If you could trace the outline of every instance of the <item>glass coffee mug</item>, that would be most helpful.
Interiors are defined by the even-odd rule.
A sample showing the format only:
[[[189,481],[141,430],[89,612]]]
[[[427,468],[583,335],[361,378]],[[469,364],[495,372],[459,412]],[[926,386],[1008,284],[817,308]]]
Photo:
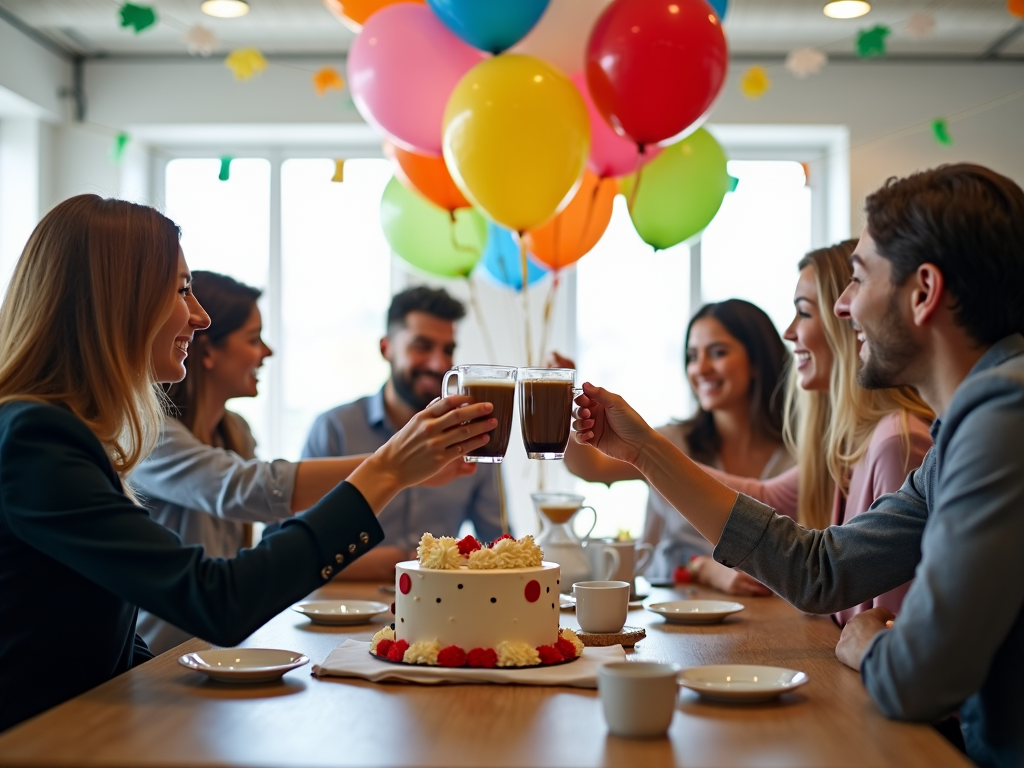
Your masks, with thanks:
[[[490,440],[485,445],[472,451],[463,458],[467,462],[490,463],[501,463],[507,450],[511,430],[517,367],[484,365],[460,365],[446,372],[443,378],[441,390],[442,396],[452,394],[449,390],[449,380],[456,376],[458,388],[457,394],[469,396],[473,402],[490,402],[493,407],[492,413],[484,418],[495,418],[499,424],[489,433]]]
[[[524,444],[529,459],[560,459],[564,457],[569,438],[574,394],[575,370],[566,368],[518,368],[521,425]]]

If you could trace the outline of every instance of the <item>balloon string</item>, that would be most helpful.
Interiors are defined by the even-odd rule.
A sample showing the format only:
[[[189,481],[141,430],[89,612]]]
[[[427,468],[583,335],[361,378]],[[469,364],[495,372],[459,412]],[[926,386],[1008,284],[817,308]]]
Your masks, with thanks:
[[[645,146],[642,144],[638,144],[638,150],[636,164],[635,178],[628,201],[628,210],[632,213],[642,177],[643,164],[643,160],[645,156]]]
[[[451,212],[450,237],[450,241],[452,246],[456,251],[464,253],[470,253],[477,254],[479,250],[469,246],[462,245],[457,241],[456,230],[456,221],[454,211]]]
[[[527,367],[532,367],[532,346],[530,316],[528,294],[527,290],[528,286],[528,268],[527,251],[524,236],[525,232],[519,232],[520,253],[522,272],[522,298],[524,321],[524,327]]]
[[[549,289],[545,303],[544,314],[544,324],[542,336],[541,360],[549,349],[552,325],[553,309],[560,278],[560,270],[554,270],[552,283]]]
[[[479,299],[475,282],[471,274],[466,276],[472,310],[478,321],[489,358],[492,363],[496,363],[498,361],[490,332],[480,305]]]

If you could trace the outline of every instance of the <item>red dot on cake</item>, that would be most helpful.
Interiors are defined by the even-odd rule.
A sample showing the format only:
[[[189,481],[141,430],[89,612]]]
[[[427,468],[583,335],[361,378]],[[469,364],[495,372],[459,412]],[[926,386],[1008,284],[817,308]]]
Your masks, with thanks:
[[[524,591],[525,597],[528,602],[535,602],[539,599],[540,591],[540,583],[536,580],[532,580],[527,583]]]
[[[412,584],[411,579],[408,574],[403,573],[400,578],[399,583],[400,590],[403,594],[407,594],[410,592]]]

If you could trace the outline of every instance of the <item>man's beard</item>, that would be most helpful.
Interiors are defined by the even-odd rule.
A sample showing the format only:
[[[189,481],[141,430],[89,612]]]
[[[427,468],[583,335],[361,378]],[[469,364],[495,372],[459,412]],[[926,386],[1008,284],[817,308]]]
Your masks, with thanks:
[[[392,381],[395,392],[403,402],[419,411],[429,405],[436,397],[440,396],[441,377],[430,371],[412,369],[404,372],[394,371],[392,375]],[[422,395],[417,392],[415,387],[416,379],[425,376],[437,381],[436,391],[432,394]]]
[[[920,352],[920,344],[912,337],[905,324],[896,305],[896,299],[893,295],[882,319],[878,324],[879,332],[867,341],[869,352],[868,359],[858,372],[857,381],[865,389],[880,389],[906,385],[905,372]],[[866,327],[862,326],[861,330],[867,339]]]

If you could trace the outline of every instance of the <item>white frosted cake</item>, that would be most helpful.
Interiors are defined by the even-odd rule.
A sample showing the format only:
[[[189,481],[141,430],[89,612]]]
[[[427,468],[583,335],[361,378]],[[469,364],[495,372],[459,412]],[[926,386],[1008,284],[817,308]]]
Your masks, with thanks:
[[[457,667],[520,667],[560,663],[578,658],[583,646],[572,631],[559,629],[560,568],[557,564],[543,561],[543,554],[529,535],[518,540],[506,536],[485,547],[471,536],[458,541],[450,537],[435,538],[425,533],[418,548],[418,560],[399,563],[396,568],[395,624],[375,634],[370,653],[396,662]]]

